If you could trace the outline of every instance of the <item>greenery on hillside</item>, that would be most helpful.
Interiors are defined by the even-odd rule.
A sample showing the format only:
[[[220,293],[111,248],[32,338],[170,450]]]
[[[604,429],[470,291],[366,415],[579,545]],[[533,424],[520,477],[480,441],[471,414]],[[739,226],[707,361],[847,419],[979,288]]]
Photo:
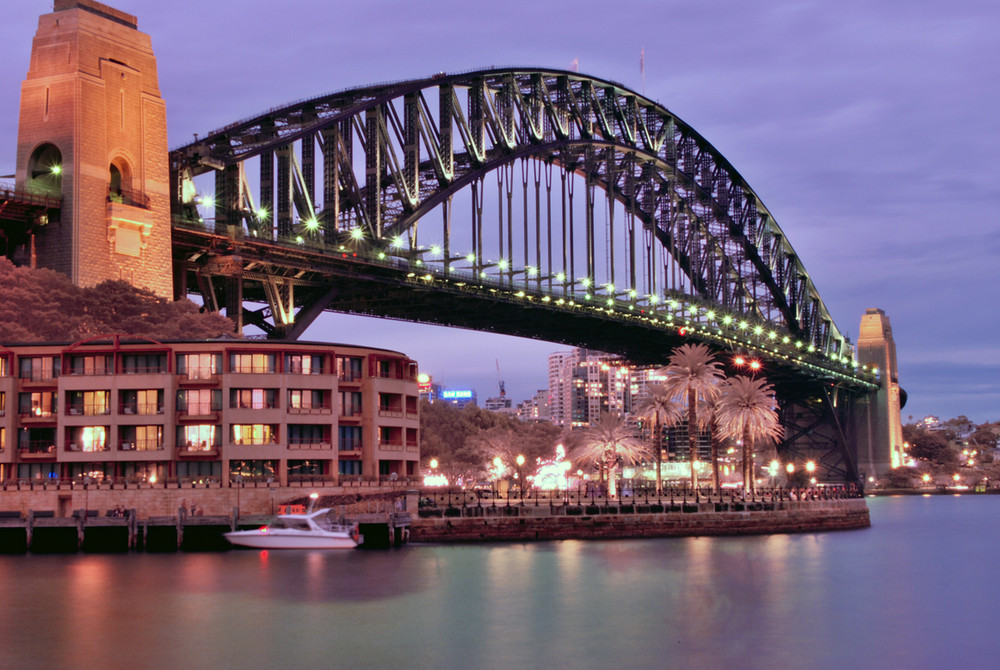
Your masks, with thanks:
[[[92,288],[77,288],[66,276],[51,270],[16,267],[8,259],[0,258],[0,333],[0,342],[8,344],[34,342],[73,342],[97,335],[117,334],[161,340],[184,339],[208,339],[234,333],[234,323],[217,313],[201,312],[199,306],[186,299],[172,301],[157,296],[148,290],[136,288],[123,281],[106,281]]]

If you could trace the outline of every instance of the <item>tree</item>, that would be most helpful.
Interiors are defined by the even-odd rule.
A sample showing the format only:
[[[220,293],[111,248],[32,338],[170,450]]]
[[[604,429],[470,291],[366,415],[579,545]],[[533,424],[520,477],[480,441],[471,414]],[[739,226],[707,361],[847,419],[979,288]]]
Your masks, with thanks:
[[[644,395],[637,406],[633,410],[633,415],[642,420],[652,423],[652,448],[655,456],[656,466],[656,491],[659,496],[662,489],[662,427],[674,425],[682,416],[681,409],[673,400],[669,389],[664,384],[652,384],[647,387]]]
[[[611,497],[616,496],[616,486],[614,471],[620,461],[626,465],[638,463],[650,455],[648,447],[633,437],[624,417],[620,414],[602,413],[597,422],[583,432],[581,446],[570,456],[571,460],[600,467],[602,477],[607,469],[609,485],[608,492]]]
[[[952,468],[957,467],[959,459],[957,453],[951,447],[945,436],[938,431],[931,431],[923,429],[913,429],[904,433],[909,444],[909,455],[917,460]]]
[[[0,313],[18,317],[0,320],[0,341],[8,343],[49,342],[73,342],[100,335],[122,335],[160,340],[209,339],[234,334],[235,328],[232,321],[216,313],[202,312],[200,307],[187,299],[173,301],[157,296],[148,290],[134,287],[123,281],[106,281],[92,288],[76,287],[66,276],[51,270],[16,267],[9,260],[0,258]]]
[[[752,493],[755,489],[752,461],[753,446],[775,442],[784,434],[776,412],[777,405],[773,387],[763,378],[754,379],[741,375],[727,381],[723,386],[716,408],[716,416],[721,432],[725,437],[742,440],[744,490],[748,490]]]
[[[673,351],[665,371],[666,379],[665,384],[671,396],[686,398],[688,428],[689,454],[691,465],[691,481],[693,489],[697,487],[697,472],[694,464],[697,459],[698,421],[698,401],[712,403],[718,395],[718,386],[724,379],[724,375],[709,348],[703,344],[684,344]]]

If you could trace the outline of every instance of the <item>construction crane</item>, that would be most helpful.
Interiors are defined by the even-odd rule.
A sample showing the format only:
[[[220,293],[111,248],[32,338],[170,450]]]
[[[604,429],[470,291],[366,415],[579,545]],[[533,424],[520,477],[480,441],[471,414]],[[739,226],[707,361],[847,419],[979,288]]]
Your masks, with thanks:
[[[501,398],[505,397],[505,385],[503,380],[502,380],[499,363],[498,359],[496,359],[496,364],[498,377],[499,389],[499,395]]]

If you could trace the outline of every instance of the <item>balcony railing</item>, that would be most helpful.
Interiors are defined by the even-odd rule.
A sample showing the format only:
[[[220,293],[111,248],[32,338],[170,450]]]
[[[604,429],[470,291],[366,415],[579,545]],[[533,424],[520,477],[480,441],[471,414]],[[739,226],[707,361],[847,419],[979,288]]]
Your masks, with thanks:
[[[147,209],[149,209],[149,200],[148,196],[141,192],[136,190],[124,188],[116,188],[112,189],[109,185],[108,195],[107,197],[109,202]]]
[[[71,452],[106,452],[111,451],[110,445],[106,443],[85,445],[74,441],[69,441],[66,445],[66,451]]]
[[[145,439],[141,440],[122,441],[119,448],[120,451],[160,451],[164,449],[162,441],[154,439]]]
[[[312,404],[304,403],[297,406],[289,406],[287,410],[288,414],[308,415],[311,414],[329,414],[332,412],[332,408],[330,404]]]
[[[379,416],[383,417],[394,418],[403,418],[404,414],[401,408],[397,408],[379,407]]]
[[[352,382],[359,381],[362,377],[361,371],[351,370],[344,370],[338,373],[338,380],[342,382]]]
[[[346,405],[341,408],[340,415],[344,417],[354,417],[362,415],[362,405]]]
[[[105,404],[73,404],[67,407],[67,415],[76,416],[91,416],[106,415],[111,413],[110,405]]]
[[[56,446],[52,441],[46,440],[37,440],[18,444],[18,450],[19,454],[36,455],[50,455],[54,457],[56,453]]]
[[[291,450],[328,450],[332,449],[332,442],[326,438],[293,438],[289,440],[288,448]]]
[[[341,440],[338,445],[338,451],[344,452],[359,451],[362,449],[362,444],[361,440]]]
[[[244,437],[237,440],[233,440],[232,444],[242,446],[250,446],[273,445],[278,444],[277,436],[272,436],[270,437]]]
[[[58,373],[54,370],[40,369],[32,369],[30,370],[21,370],[18,376],[20,380],[34,382],[49,382],[54,383],[58,377]]]
[[[160,415],[164,413],[164,409],[162,405],[155,403],[127,403],[120,406],[119,413],[123,415],[137,415],[141,416],[148,415]]]

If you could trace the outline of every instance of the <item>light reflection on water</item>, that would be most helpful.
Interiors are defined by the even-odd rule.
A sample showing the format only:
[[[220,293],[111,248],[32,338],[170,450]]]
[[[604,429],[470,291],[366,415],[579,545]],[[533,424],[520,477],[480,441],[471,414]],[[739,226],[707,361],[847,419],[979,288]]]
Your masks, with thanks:
[[[1000,593],[992,566],[1000,545],[995,525],[1000,497],[870,499],[874,528],[864,531],[786,536],[418,547],[382,552],[258,552],[0,557],[0,630],[4,631],[3,668],[401,668],[675,667],[918,668],[995,664],[1000,641],[991,623]]]

